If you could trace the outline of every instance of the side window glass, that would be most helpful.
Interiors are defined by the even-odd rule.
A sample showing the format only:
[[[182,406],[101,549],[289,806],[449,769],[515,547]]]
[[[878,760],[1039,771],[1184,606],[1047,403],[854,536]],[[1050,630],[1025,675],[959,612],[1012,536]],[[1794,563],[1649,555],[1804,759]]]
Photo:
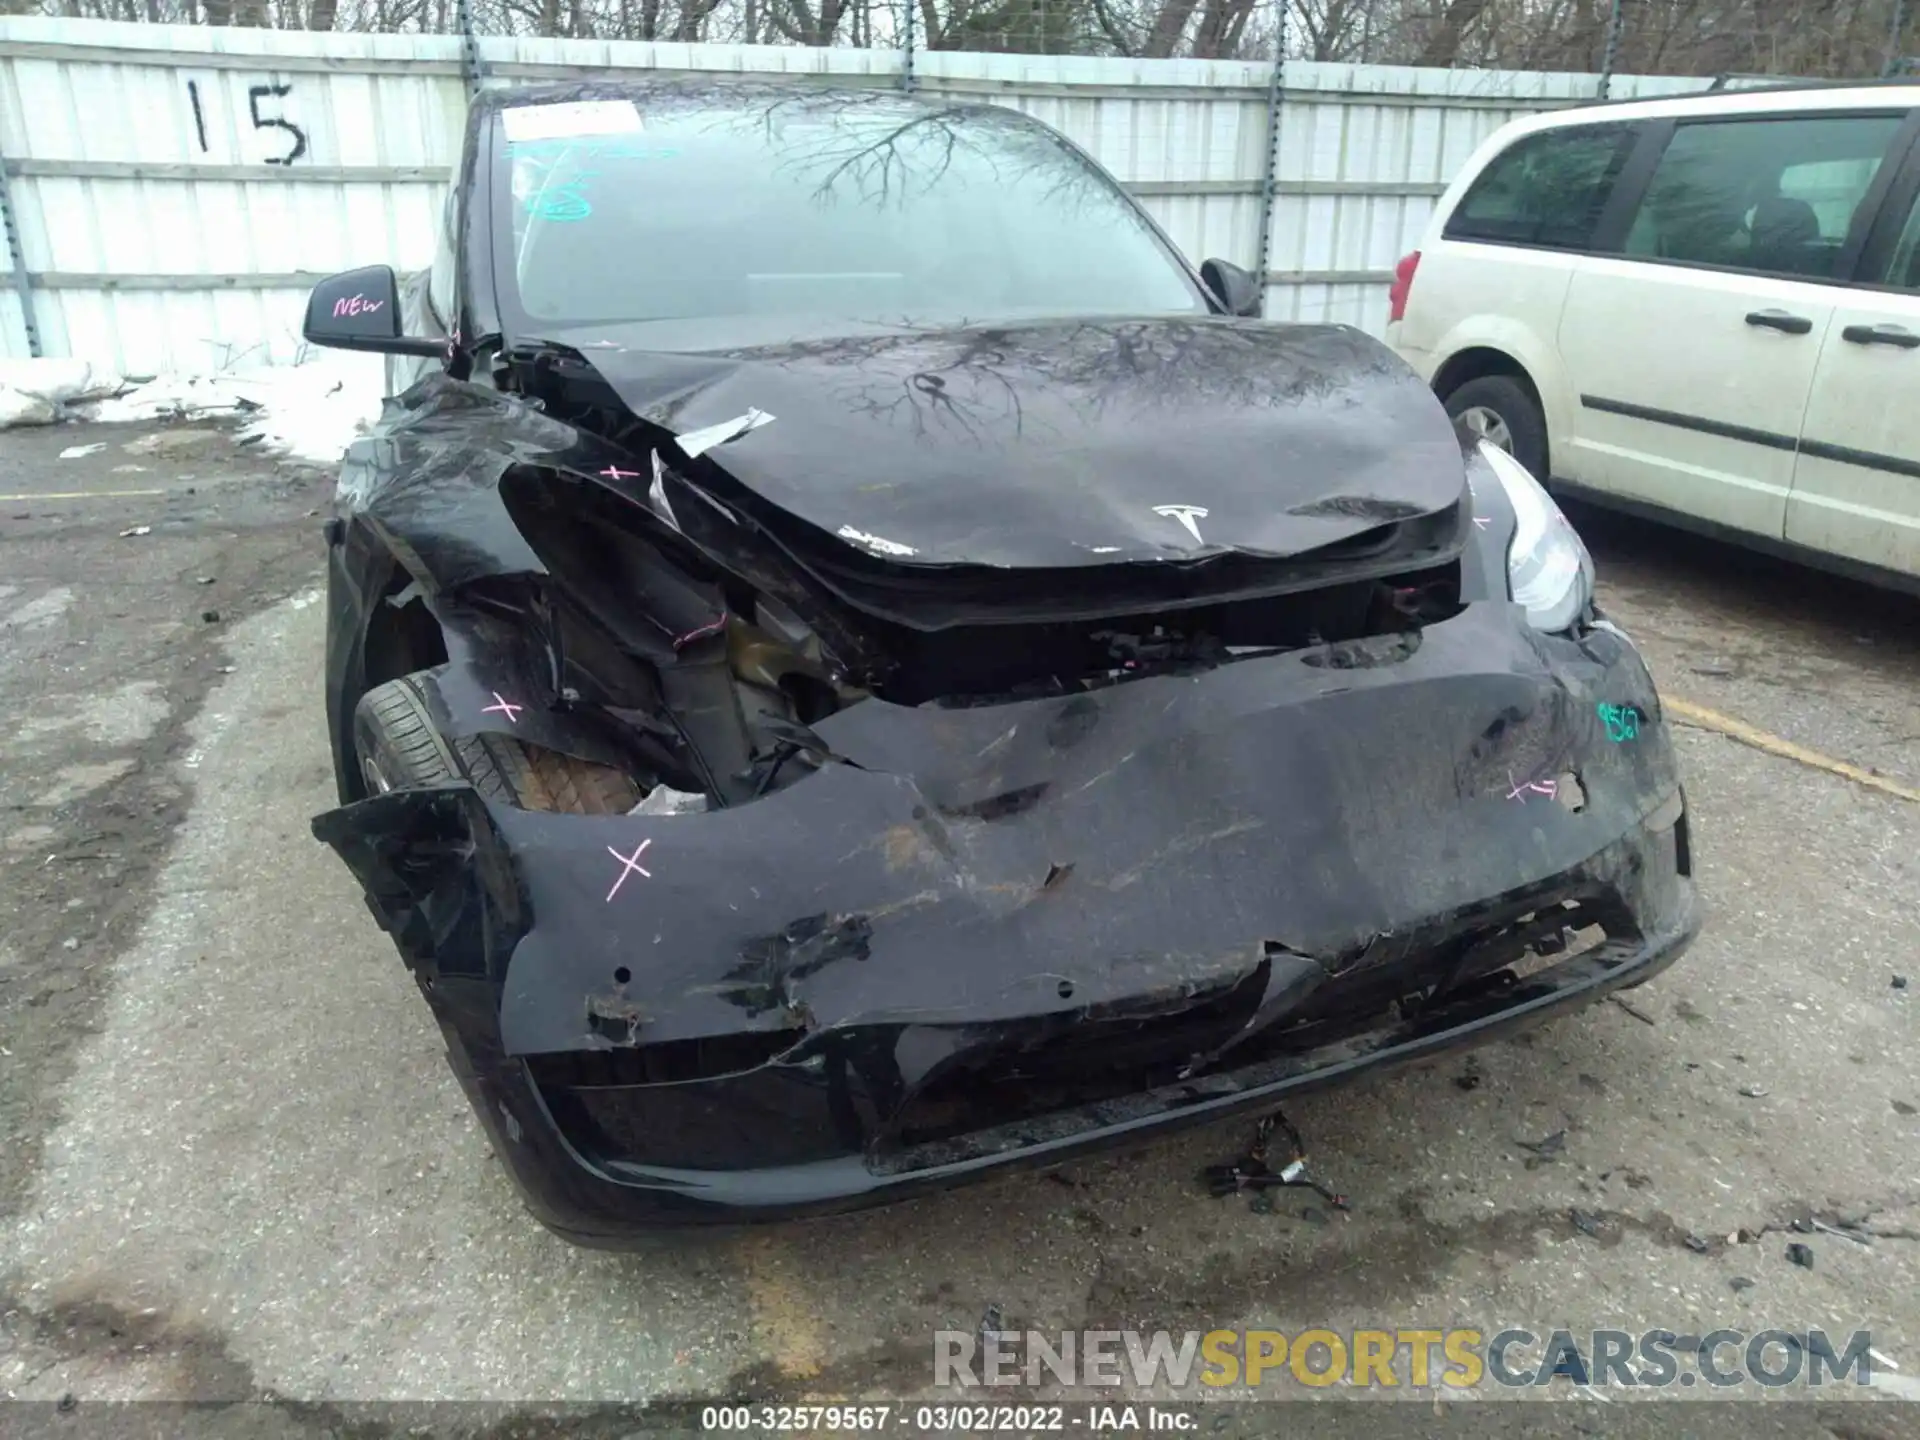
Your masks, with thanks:
[[[1688,123],[1677,128],[1651,178],[1628,233],[1624,248],[1627,255],[1815,279],[1832,279],[1855,216],[1902,121],[1900,116],[1861,115]]]
[[[1477,240],[1577,249],[1588,244],[1602,207],[1627,153],[1633,132],[1628,126],[1614,125],[1552,130],[1526,136],[1490,162],[1459,203],[1443,232],[1450,239]]]
[[[1870,283],[1878,283],[1920,293],[1920,197],[1916,197],[1908,213],[1905,225],[1890,254],[1883,274],[1870,278]]]

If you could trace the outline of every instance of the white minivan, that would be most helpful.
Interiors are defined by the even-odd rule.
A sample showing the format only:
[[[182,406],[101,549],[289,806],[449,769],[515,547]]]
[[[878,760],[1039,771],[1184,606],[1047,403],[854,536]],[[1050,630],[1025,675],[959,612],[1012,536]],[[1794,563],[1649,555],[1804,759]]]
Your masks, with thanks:
[[[1388,340],[1466,424],[1508,450],[1553,488],[1908,589],[1920,589],[1920,83],[1794,86],[1587,106],[1514,122],[1481,146],[1442,198],[1419,250],[1401,260],[1391,293]]]

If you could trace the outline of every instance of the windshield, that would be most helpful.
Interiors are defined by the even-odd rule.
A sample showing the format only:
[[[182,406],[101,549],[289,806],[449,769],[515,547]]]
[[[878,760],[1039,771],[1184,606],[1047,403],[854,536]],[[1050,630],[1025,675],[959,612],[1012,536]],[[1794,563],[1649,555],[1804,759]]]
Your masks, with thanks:
[[[911,325],[1051,316],[1200,314],[1205,303],[1175,259],[1111,182],[1041,126],[994,107],[933,107],[886,95],[740,99],[704,92],[698,99],[675,95],[508,108],[499,122],[499,228],[513,239],[501,257],[501,287],[536,328],[750,316],[816,330],[824,321]]]

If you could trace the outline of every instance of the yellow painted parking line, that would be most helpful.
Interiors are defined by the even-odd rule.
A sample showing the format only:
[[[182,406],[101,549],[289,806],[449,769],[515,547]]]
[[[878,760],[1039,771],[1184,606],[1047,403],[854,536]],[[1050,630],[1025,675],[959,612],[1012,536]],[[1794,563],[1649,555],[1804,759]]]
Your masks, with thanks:
[[[1841,760],[1810,750],[1784,738],[1735,718],[1685,700],[1662,697],[1662,703],[1667,713],[1679,721],[1718,733],[1767,753],[1824,771],[1907,801],[1920,803],[1920,792]]]
[[[153,496],[167,494],[164,489],[131,489],[125,490],[60,492],[0,495],[0,503],[8,503],[95,498]]]
[[[819,1375],[826,1359],[826,1348],[817,1314],[818,1302],[809,1297],[797,1269],[794,1250],[773,1235],[749,1235],[739,1242],[739,1254],[756,1328],[781,1371],[790,1378],[805,1379]]]

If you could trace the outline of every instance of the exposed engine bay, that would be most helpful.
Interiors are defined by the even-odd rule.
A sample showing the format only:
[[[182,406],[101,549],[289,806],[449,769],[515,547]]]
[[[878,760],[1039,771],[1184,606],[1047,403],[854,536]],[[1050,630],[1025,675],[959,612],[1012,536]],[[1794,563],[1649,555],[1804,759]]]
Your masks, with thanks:
[[[798,781],[833,757],[812,725],[866,698],[907,706],[971,707],[1084,692],[1150,675],[1197,673],[1251,656],[1319,648],[1329,667],[1366,663],[1362,641],[1402,651],[1460,605],[1465,498],[1458,447],[1442,431],[1439,473],[1423,486],[1438,503],[1426,510],[1398,497],[1318,496],[1294,507],[1307,540],[1334,521],[1335,537],[1295,554],[1265,554],[1222,545],[1187,546],[1195,521],[1141,507],[1115,543],[1012,565],[989,544],[980,559],[923,559],[920,548],[842,525],[837,532],[778,506],[729,472],[735,457],[778,447],[778,417],[689,456],[676,435],[631,409],[588,353],[545,347],[495,358],[493,391],[443,380],[410,399],[424,431],[437,409],[465,427],[516,395],[537,408],[517,423],[575,443],[543,464],[523,452],[498,468],[497,511],[538,564],[475,576],[436,610],[440,626],[467,612],[497,639],[509,628],[545,654],[544,706],[602,714],[628,735],[620,761],[641,787],[705,794],[714,806],[736,805]],[[1132,325],[1100,338],[1138,348],[1167,343],[1166,328]],[[394,578],[391,600],[437,607],[410,568]],[[996,359],[1017,344],[1058,346],[1060,335],[996,336]],[[392,552],[432,560],[395,531]],[[377,481],[369,480],[369,519],[381,521]],[[1084,345],[1090,327],[1075,326],[1066,341]],[[469,510],[493,508],[472,494]]]

